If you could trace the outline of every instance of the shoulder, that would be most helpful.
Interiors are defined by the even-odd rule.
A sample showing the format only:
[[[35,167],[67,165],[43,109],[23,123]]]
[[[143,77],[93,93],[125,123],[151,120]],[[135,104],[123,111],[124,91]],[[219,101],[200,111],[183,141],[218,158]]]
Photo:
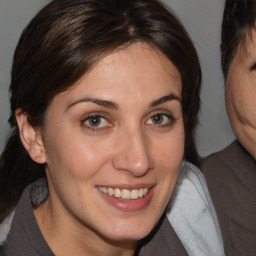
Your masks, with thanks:
[[[194,187],[197,187],[198,184],[202,189],[206,188],[204,177],[201,171],[194,165],[188,162],[184,161],[181,166],[180,169],[180,171],[176,187],[180,187],[180,189],[184,188],[184,187],[180,185],[190,184]],[[200,192],[202,192],[201,190]]]
[[[197,167],[190,163],[184,161],[181,166],[179,176],[172,197],[170,204],[171,209],[179,207],[186,208],[191,204],[191,207],[195,208],[195,204],[200,202],[207,206],[211,206],[211,201],[205,179],[201,171]]]
[[[141,256],[149,256],[156,255],[167,256],[171,255],[188,256],[188,255],[185,249],[180,240],[177,236],[165,215],[164,214],[154,229],[149,236],[142,240],[142,247],[141,247],[138,255]]]
[[[171,204],[177,206],[182,204],[178,201],[181,199],[187,201],[188,201],[188,198],[192,200],[193,200],[193,204],[199,202],[203,201],[205,205],[211,205],[211,200],[206,183],[204,176],[200,170],[194,165],[188,162],[184,161],[181,166],[179,175],[174,192],[172,197]],[[189,201],[185,203],[188,205]]]
[[[7,217],[0,225],[0,246],[3,245],[7,238],[7,236],[9,232],[13,218],[14,214],[14,211],[12,211]]]
[[[183,162],[174,192],[169,206],[167,212],[167,217],[173,228],[187,251],[189,255],[194,255],[198,256],[203,255],[223,255],[223,249],[222,240],[216,215],[208,190],[204,177],[200,170],[195,166],[187,162]]]
[[[200,166],[211,192],[214,189],[218,187],[218,185],[227,187],[228,183],[230,185],[230,189],[232,190],[236,187],[232,188],[236,184],[238,180],[242,185],[246,181],[251,187],[255,186],[256,172],[256,166],[255,161],[241,145],[238,141],[233,142],[233,143],[223,150],[213,154],[207,157],[201,161]]]
[[[239,161],[240,162],[247,163],[248,154],[247,153],[243,148],[238,141],[234,141],[234,142],[224,149],[218,152],[212,154],[205,158],[201,160],[200,165],[200,167],[203,173],[211,172],[211,171],[221,167],[226,167],[235,165],[235,163]]]
[[[32,183],[26,187],[21,196],[18,203],[15,208],[4,220],[0,225],[0,246],[5,246],[6,242],[10,241],[10,238],[14,237],[12,231],[19,232],[22,230],[19,226],[17,229],[15,225],[18,223],[24,228],[26,221],[28,226],[32,223],[31,219],[36,223],[33,213],[32,209],[32,205],[35,206],[39,205],[42,202],[48,197],[48,189],[46,179],[42,178],[42,179],[37,180]]]
[[[256,165],[255,161],[237,141],[236,141],[225,149],[217,153],[211,155],[201,162],[201,168],[205,177],[218,217],[222,233],[225,246],[226,255],[237,255],[238,252],[248,252],[248,255],[254,255],[255,251],[256,225],[255,217],[256,207]]]

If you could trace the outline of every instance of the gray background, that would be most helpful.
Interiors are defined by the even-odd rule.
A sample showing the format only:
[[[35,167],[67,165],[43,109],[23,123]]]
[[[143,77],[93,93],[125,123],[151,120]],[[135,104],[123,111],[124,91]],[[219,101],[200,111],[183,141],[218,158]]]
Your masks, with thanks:
[[[194,43],[200,58],[203,74],[203,81],[201,95],[201,109],[199,118],[200,122],[196,132],[196,139],[200,155],[204,156],[221,149],[230,143],[234,137],[226,113],[224,99],[224,86],[222,74],[220,68],[220,54],[219,52],[221,21],[224,4],[224,0],[163,0],[167,5],[173,9],[188,31]],[[0,97],[0,152],[2,151],[8,134],[9,129],[7,122],[9,114],[8,89],[10,78],[10,72],[13,52],[21,32],[36,12],[49,1],[45,0],[0,0]]]

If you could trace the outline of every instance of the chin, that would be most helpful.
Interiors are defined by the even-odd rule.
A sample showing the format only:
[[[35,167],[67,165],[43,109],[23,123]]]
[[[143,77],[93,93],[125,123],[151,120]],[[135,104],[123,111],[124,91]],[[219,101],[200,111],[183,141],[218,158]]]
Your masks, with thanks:
[[[110,240],[114,242],[127,241],[131,241],[135,242],[140,240],[144,238],[150,233],[153,228],[154,225],[149,225],[149,223],[144,224],[142,220],[139,225],[134,223],[134,224],[128,222],[128,220],[125,224],[123,223],[117,224],[119,223],[113,223],[115,224],[111,225],[101,233],[105,238],[106,240]]]

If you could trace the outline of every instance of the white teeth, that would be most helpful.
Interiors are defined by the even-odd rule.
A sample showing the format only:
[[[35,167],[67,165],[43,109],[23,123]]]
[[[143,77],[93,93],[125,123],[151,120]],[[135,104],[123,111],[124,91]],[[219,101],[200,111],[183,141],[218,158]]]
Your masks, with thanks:
[[[121,196],[121,190],[117,188],[115,189],[114,190],[114,196],[118,198],[122,197]]]
[[[108,188],[108,194],[112,196],[114,194],[114,190],[112,188]]]
[[[138,196],[140,197],[140,198],[144,196],[144,189],[142,188],[140,189],[139,190]]]
[[[130,199],[131,197],[131,192],[130,191],[126,189],[122,189],[121,196],[122,199]]]
[[[131,191],[130,194],[131,199],[135,199],[139,198],[139,190],[135,189]]]
[[[136,200],[135,199],[141,198],[147,194],[148,192],[148,188],[133,189],[133,190],[124,189],[114,188],[116,189],[104,187],[98,186],[98,189],[103,192],[111,196],[113,196],[117,198],[129,200],[130,199]]]

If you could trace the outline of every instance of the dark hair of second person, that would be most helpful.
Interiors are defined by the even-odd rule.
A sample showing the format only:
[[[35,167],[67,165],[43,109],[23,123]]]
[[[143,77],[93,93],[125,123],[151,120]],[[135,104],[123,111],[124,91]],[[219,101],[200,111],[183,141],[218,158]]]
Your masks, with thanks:
[[[247,33],[251,31],[255,27],[256,11],[256,2],[253,0],[226,0],[223,16],[221,38],[221,61],[223,73],[226,79],[228,71],[231,63],[236,53],[239,44],[243,43],[245,39]]]

